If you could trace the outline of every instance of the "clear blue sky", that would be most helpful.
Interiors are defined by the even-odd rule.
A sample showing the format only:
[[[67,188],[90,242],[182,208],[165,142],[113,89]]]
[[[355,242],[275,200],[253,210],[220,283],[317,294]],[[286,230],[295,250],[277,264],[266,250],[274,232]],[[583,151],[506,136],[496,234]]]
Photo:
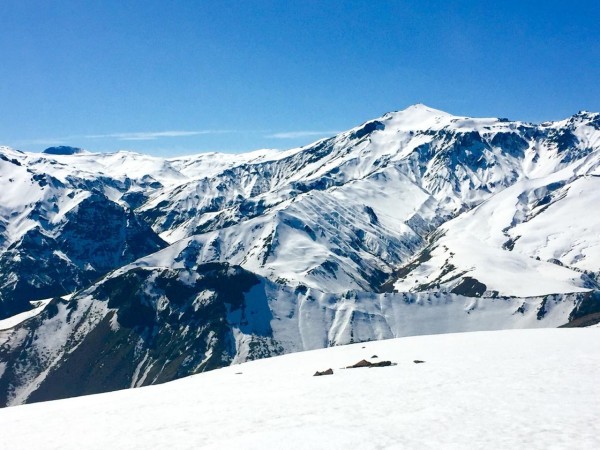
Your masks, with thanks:
[[[2,0],[0,6],[0,144],[36,151],[53,144],[67,144],[99,151],[127,149],[158,155],[175,155],[206,151],[242,151],[260,148],[291,148],[418,102],[459,115],[506,117],[519,120],[539,121],[564,118],[582,109],[600,111],[600,1],[326,1],[254,1]]]

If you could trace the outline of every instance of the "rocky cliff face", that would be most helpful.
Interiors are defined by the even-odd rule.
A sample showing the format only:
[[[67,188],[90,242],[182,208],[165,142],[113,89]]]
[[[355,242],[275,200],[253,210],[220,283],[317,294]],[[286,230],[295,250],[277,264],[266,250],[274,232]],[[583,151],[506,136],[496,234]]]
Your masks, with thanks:
[[[132,211],[98,193],[91,193],[58,219],[50,216],[46,203],[38,202],[30,211],[27,219],[35,223],[0,254],[0,319],[32,308],[28,301],[68,294],[88,285],[109,271],[162,248],[166,245],[150,227],[139,219]]]

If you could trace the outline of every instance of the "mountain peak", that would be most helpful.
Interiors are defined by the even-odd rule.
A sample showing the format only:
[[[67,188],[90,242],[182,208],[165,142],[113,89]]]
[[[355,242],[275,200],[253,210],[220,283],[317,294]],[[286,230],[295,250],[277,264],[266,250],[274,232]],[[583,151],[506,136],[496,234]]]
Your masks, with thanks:
[[[404,111],[408,112],[413,111],[422,111],[427,112],[438,113],[449,114],[441,110],[434,108],[431,107],[422,103],[417,103],[412,105],[411,105],[403,110]]]
[[[597,120],[599,116],[600,118],[600,113],[585,110],[581,110],[572,117],[574,118],[582,120]]]
[[[419,130],[433,128],[437,129],[441,126],[447,125],[454,116],[448,113],[428,106],[421,103],[417,103],[408,107],[403,110],[390,112],[384,115],[382,119],[389,122],[395,129],[410,130]]]
[[[422,103],[416,103],[405,108],[401,110],[392,111],[384,115],[384,117],[400,115],[416,114],[422,114],[443,115],[448,116],[452,115],[446,112],[426,105]]]

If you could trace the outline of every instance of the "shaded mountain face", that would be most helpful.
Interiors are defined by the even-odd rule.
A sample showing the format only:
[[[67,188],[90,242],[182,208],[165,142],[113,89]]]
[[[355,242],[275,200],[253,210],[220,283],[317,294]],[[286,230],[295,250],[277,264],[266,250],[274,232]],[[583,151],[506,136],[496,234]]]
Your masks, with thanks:
[[[288,151],[263,150],[241,155],[206,154],[165,160],[128,152],[106,153],[31,154],[0,147],[0,319],[10,317],[0,336],[0,387],[6,405],[156,383],[247,359],[359,341],[428,333],[539,326],[559,326],[577,317],[577,311],[597,312],[600,271],[600,223],[595,212],[600,184],[600,114],[581,112],[563,121],[534,124],[497,119],[457,117],[419,104],[402,111],[390,113],[334,137]],[[78,388],[60,385],[60,379],[84,380]],[[29,302],[54,297],[45,307]],[[77,291],[70,301],[59,297]]]
[[[600,243],[599,239],[600,219],[592,212],[597,201],[600,175],[600,160],[596,157],[582,159],[559,171],[537,178],[520,180],[471,210],[445,223],[429,237],[427,246],[412,260],[397,271],[393,286],[397,290],[427,291],[433,289],[452,291],[461,288],[466,278],[478,280],[480,293],[500,292],[506,295],[525,296],[572,291],[597,290],[600,255]]]
[[[0,381],[0,404],[17,403],[26,399],[30,402],[81,395],[158,383],[230,364],[241,346],[234,331],[247,335],[247,360],[277,353],[281,350],[272,343],[268,309],[264,298],[248,298],[246,294],[261,286],[259,279],[247,271],[222,264],[203,265],[195,271],[160,269],[135,269],[107,279],[81,292],[68,301],[58,298],[52,299],[41,313],[20,326],[0,333],[0,359],[4,368]]]
[[[36,223],[0,254],[0,319],[32,308],[29,301],[67,294],[87,285],[109,271],[162,248],[166,245],[162,239],[130,210],[110,200],[102,194],[92,193],[66,212],[57,221],[56,217],[60,212],[55,201],[50,212],[46,210],[48,203],[38,202],[32,207],[27,218]]]

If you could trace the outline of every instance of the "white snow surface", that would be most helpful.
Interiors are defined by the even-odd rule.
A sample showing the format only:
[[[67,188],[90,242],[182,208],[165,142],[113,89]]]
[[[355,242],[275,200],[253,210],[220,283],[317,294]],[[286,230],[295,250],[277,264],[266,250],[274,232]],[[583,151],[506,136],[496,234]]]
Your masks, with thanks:
[[[36,316],[43,311],[51,299],[47,299],[34,302],[34,308],[24,312],[2,320],[0,320],[0,331],[5,330],[12,328],[28,319]]]
[[[515,449],[600,449],[600,384],[600,328],[497,331],[414,337],[371,342],[298,353],[236,365],[161,385],[78,398],[0,409],[2,432],[0,447],[8,449],[97,449],[116,448],[139,449],[154,448],[201,449],[404,449]],[[374,362],[388,360],[398,365],[379,368],[341,369],[362,359]],[[334,369],[332,376],[312,377],[314,371]],[[416,365],[413,360],[426,361]]]

